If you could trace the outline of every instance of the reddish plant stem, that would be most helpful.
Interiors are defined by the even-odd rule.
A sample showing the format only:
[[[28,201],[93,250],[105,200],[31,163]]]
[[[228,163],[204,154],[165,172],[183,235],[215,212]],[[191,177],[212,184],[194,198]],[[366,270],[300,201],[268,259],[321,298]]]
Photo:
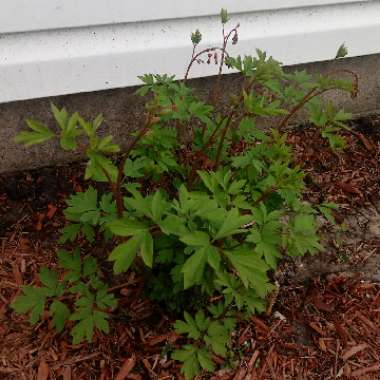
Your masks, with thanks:
[[[185,73],[184,79],[184,83],[186,83],[189,74],[192,66],[197,61],[200,56],[206,53],[217,51],[217,50],[222,51],[222,48],[218,47],[211,47],[213,48],[208,48],[201,51],[195,55],[194,54],[194,49],[193,51],[193,55],[192,57]],[[228,53],[226,52],[225,53],[228,57]]]
[[[217,125],[212,133],[209,138],[205,145],[206,148],[209,148],[214,141],[214,139],[220,127],[225,119],[224,117]]]
[[[205,122],[202,126],[201,133],[201,137],[203,143],[204,136],[206,132],[206,125]]]
[[[117,193],[116,184],[111,178],[108,172],[103,168],[102,169],[102,170],[107,179],[108,183],[109,181],[110,188],[113,194],[114,199],[116,200],[117,198]]]
[[[218,72],[217,80],[212,94],[211,101],[213,105],[216,105],[219,97],[220,91],[221,76],[222,76],[223,67],[225,60],[226,56],[228,56],[227,52],[226,50],[229,39],[233,33],[237,33],[237,30],[238,26],[230,30],[230,32],[226,35],[225,36],[224,24],[223,27],[223,31],[222,29],[223,39],[223,46],[221,50],[222,54]]]
[[[127,148],[123,158],[119,165],[118,174],[115,186],[115,190],[114,194],[117,208],[117,213],[119,218],[121,218],[123,214],[124,208],[121,189],[122,184],[124,176],[124,167],[127,160],[131,151],[136,145],[144,136],[149,130],[152,125],[156,120],[153,114],[149,114],[146,122],[144,126],[134,138],[131,142]]]
[[[227,120],[226,124],[222,131],[221,135],[220,140],[217,151],[214,166],[214,170],[217,170],[218,167],[220,162],[222,149],[223,149],[223,146],[226,135],[231,123],[233,118],[236,111],[236,110],[237,109],[233,108],[230,113]]]
[[[287,116],[280,122],[279,126],[279,130],[281,130],[287,126],[290,119],[301,109],[302,109],[305,104],[313,98],[331,90],[340,90],[336,87],[329,87],[329,88],[322,90],[317,91],[317,88],[311,89],[297,105],[292,108]],[[342,69],[343,70],[338,70],[334,73],[345,72],[350,74],[353,76],[354,80],[353,88],[351,92],[351,95],[353,98],[357,96],[358,92],[358,79],[359,81],[358,75],[354,72],[350,70]]]
[[[351,92],[351,97],[353,98],[357,97],[359,90],[359,78],[358,74],[351,70],[347,69],[340,69],[331,72],[326,75],[329,75],[343,73],[347,73],[351,75],[353,78],[353,88]]]
[[[254,78],[252,78],[249,82],[245,87],[243,91],[243,94],[240,95],[236,102],[234,106],[231,110],[226,123],[225,127],[223,128],[217,152],[214,166],[216,171],[220,163],[221,153],[227,132],[231,125],[232,120],[244,99],[244,93],[246,93],[250,92],[254,83]],[[244,118],[245,114],[241,116]]]
[[[274,187],[271,187],[263,192],[259,197],[253,204],[252,207],[254,207],[258,206],[261,202],[266,200],[267,197],[275,191],[278,189]]]
[[[314,88],[308,92],[299,103],[294,106],[290,111],[288,115],[284,118],[282,120],[279,125],[278,129],[281,130],[287,126],[290,119],[301,109],[302,109],[305,104],[315,96],[317,96],[319,93],[315,91],[318,89]]]

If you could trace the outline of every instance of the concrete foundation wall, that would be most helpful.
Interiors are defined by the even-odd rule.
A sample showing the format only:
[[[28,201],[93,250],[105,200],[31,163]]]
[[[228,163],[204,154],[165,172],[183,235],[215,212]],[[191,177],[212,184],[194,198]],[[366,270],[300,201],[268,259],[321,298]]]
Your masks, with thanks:
[[[32,117],[45,122],[49,125],[54,125],[50,111],[50,101],[60,106],[64,106],[71,112],[77,111],[86,118],[94,117],[99,113],[103,113],[105,120],[104,126],[114,137],[115,141],[125,146],[130,132],[140,127],[144,120],[144,100],[134,94],[137,87],[130,87],[122,89],[117,89],[48,98],[29,100],[0,104],[0,173],[59,164],[82,158],[78,155],[63,153],[54,142],[26,149],[12,142],[14,135],[25,127],[25,118]],[[351,99],[349,95],[340,93],[331,93],[327,96],[334,101],[337,106],[358,115],[376,113],[380,111],[380,54],[376,54],[333,61],[329,61],[289,67],[288,70],[301,69],[306,69],[310,72],[326,74],[341,69],[348,69],[356,72],[359,76],[359,96],[355,99]],[[191,80],[193,84],[201,94],[207,94],[213,83],[214,77]],[[229,95],[227,90],[239,85],[239,78],[234,74],[224,76],[224,95]]]

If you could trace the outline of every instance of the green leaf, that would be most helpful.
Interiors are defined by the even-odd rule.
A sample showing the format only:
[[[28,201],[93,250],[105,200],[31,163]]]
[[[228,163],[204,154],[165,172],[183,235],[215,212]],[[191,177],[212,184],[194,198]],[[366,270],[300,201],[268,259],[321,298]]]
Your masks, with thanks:
[[[289,232],[289,236],[285,235],[283,237],[289,255],[300,256],[306,254],[306,252],[315,253],[323,249],[323,247],[319,242],[319,237],[317,234],[315,216],[311,214],[305,213],[297,213],[294,218],[289,225],[290,230]]]
[[[86,257],[83,262],[83,275],[85,276],[89,276],[98,272],[98,266],[96,258],[89,256],[90,257]]]
[[[192,380],[196,375],[200,373],[201,368],[197,357],[197,348],[191,345],[186,345],[180,350],[175,350],[172,355],[173,359],[183,362],[183,367],[182,365],[181,371],[185,376],[185,380]]]
[[[76,141],[76,137],[80,135],[82,133],[77,128],[79,117],[78,113],[73,113],[68,120],[66,125],[62,129],[60,137],[60,144],[63,150],[70,150],[72,151],[76,149],[77,145]]]
[[[86,239],[90,242],[94,242],[95,238],[95,231],[93,227],[90,224],[86,223],[82,226],[82,229],[81,229]]]
[[[42,315],[45,309],[45,302],[47,297],[47,293],[46,288],[41,288],[29,286],[23,286],[22,289],[23,294],[16,297],[10,306],[18,313],[25,313],[30,312],[30,323],[33,325],[37,323]]]
[[[66,226],[61,230],[61,236],[59,239],[59,243],[62,244],[67,243],[65,242],[69,241],[73,242],[76,238],[80,230],[81,226],[80,224],[70,224]]]
[[[172,235],[182,236],[189,232],[185,225],[185,219],[175,215],[168,215],[165,219],[159,222],[159,225],[162,231],[167,235],[174,234]]]
[[[96,181],[103,182],[107,182],[110,180],[115,183],[118,176],[118,168],[113,164],[112,160],[99,153],[93,152],[88,152],[89,160],[86,168],[85,177],[86,180],[91,178]]]
[[[267,215],[264,204],[261,208],[264,213],[259,216],[259,209],[255,210],[257,225],[252,228],[247,240],[256,244],[255,251],[262,256],[264,256],[265,260],[272,269],[276,269],[277,265],[277,258],[281,258],[281,255],[278,248],[281,242],[281,223],[276,219],[280,216],[275,211],[268,215]]]
[[[199,29],[195,29],[197,30],[191,34],[191,40],[193,44],[193,45],[197,45],[201,42],[202,38],[202,34],[200,33]]]
[[[201,310],[197,312],[195,316],[195,321],[196,325],[201,332],[206,331],[209,325],[210,321],[206,316],[203,310]]]
[[[141,235],[141,256],[145,264],[146,265],[150,268],[154,267],[153,266],[153,238],[151,234],[149,233],[145,233]]]
[[[249,311],[254,314],[257,313],[261,313],[265,311],[266,309],[266,304],[264,299],[259,297],[256,295],[245,295],[244,298],[244,303],[246,304],[248,311]]]
[[[94,321],[92,316],[88,316],[88,317],[81,320],[72,328],[71,333],[73,340],[72,342],[74,346],[75,345],[80,343],[86,339],[89,343],[92,342],[93,335],[94,329]]]
[[[133,220],[124,218],[122,219],[118,219],[107,223],[107,227],[114,235],[119,236],[126,237],[148,232],[150,227],[140,222]]]
[[[229,342],[229,330],[223,325],[218,321],[212,321],[208,328],[207,333],[204,339],[206,343],[210,345],[215,353],[225,358],[227,354],[227,345]]]
[[[231,251],[224,251],[233,266],[237,271],[241,280],[246,288],[250,286],[254,288],[260,296],[265,297],[268,289],[268,282],[269,280],[266,273],[269,269],[267,265],[252,249],[243,246]]]
[[[216,271],[217,271],[220,269],[221,257],[219,252],[217,248],[211,245],[207,247],[208,252],[207,261],[210,266]]]
[[[119,145],[112,143],[113,136],[109,135],[101,139],[100,140],[97,147],[97,150],[104,153],[116,153],[120,151],[120,149]]]
[[[117,209],[116,208],[116,203],[113,199],[113,194],[111,193],[106,193],[108,194],[103,194],[99,203],[101,210],[108,214],[112,214],[110,216],[116,216]]]
[[[107,290],[105,283],[99,278],[97,273],[96,273],[89,276],[91,287],[98,291],[103,290]],[[112,294],[111,292],[110,294]]]
[[[157,222],[159,222],[164,214],[165,211],[170,207],[164,198],[161,191],[156,191],[152,199],[152,212],[153,220]]]
[[[81,271],[81,260],[80,253],[79,249],[75,249],[73,253],[71,253],[65,250],[59,250],[57,254],[58,256],[58,260],[59,264],[63,269],[67,269],[79,272]]]
[[[189,338],[195,339],[199,339],[201,335],[201,333],[195,321],[189,313],[185,311],[184,313],[185,319],[185,321],[177,320],[174,325],[174,327],[175,331],[179,334],[184,334],[188,335]]]
[[[133,197],[124,197],[124,203],[128,209],[129,208],[130,208],[135,210],[139,212],[149,218],[152,218],[151,207],[151,201],[152,201],[151,197],[143,197],[138,190],[134,189],[128,189],[132,193]]]
[[[252,220],[252,216],[248,215],[240,215],[238,209],[234,208],[228,212],[226,217],[224,221],[216,235],[215,234],[214,241],[229,236],[240,233],[246,231],[241,229],[244,225]]]
[[[65,108],[62,108],[60,111],[52,102],[51,104],[51,110],[56,121],[59,126],[62,130],[66,129],[67,124],[69,119],[69,117],[68,113]]]
[[[78,120],[79,124],[85,133],[90,139],[94,137],[95,135],[95,129],[93,123],[89,122],[85,120],[80,116],[79,115]]]
[[[96,303],[98,307],[104,309],[109,308],[114,309],[117,305],[117,301],[114,295],[113,294],[108,292],[107,289],[101,289],[97,292],[96,297]]]
[[[56,136],[51,130],[44,126],[41,122],[31,119],[27,119],[26,123],[33,132],[25,131],[18,133],[14,139],[15,143],[21,143],[28,147],[33,145],[42,143],[49,140]]]
[[[145,168],[147,164],[147,160],[144,158],[138,158],[133,161],[131,159],[127,159],[124,166],[124,172],[125,176],[133,178],[139,178],[144,176],[144,168]]]
[[[108,316],[107,314],[101,311],[94,311],[93,318],[93,319],[95,326],[98,330],[107,334],[109,333],[109,326],[108,319],[107,321]]]
[[[277,259],[281,257],[281,255],[276,245],[268,243],[262,241],[262,242],[258,243],[255,249],[256,252],[263,256],[264,256],[266,262],[272,269],[276,269],[277,267]]]
[[[344,58],[346,55],[347,57],[348,52],[347,47],[346,48],[345,43],[342,43],[338,49],[338,50],[336,54],[335,59]]]
[[[265,142],[269,140],[269,138],[267,134],[256,127],[255,124],[254,119],[246,117],[244,118],[243,118],[239,125],[239,135],[245,139],[249,138],[251,139],[255,139],[259,141]]]
[[[233,181],[228,188],[228,193],[234,195],[238,194],[242,192],[242,188],[243,188],[247,181],[245,180],[240,180],[238,181]]]
[[[327,202],[325,203],[321,203],[323,204],[317,206],[317,207],[320,212],[331,224],[335,224],[335,218],[332,212],[332,210],[336,210],[338,209],[338,205],[334,203],[331,203]]]
[[[100,126],[103,122],[104,119],[102,114],[98,114],[93,121],[92,124],[92,125],[95,132]]]
[[[94,295],[90,293],[81,297],[75,302],[75,312],[70,316],[70,320],[75,321],[79,321],[73,328],[71,332],[73,339],[73,344],[77,344],[85,340],[91,343],[93,336],[95,324],[94,319]]]
[[[197,356],[200,366],[204,369],[210,372],[214,372],[215,370],[215,365],[212,360],[211,353],[205,349],[198,349],[197,352]]]
[[[208,234],[204,232],[200,231],[196,231],[194,232],[185,234],[180,237],[180,240],[187,245],[196,247],[205,246],[209,244],[210,238]]]
[[[76,281],[80,278],[82,265],[81,262],[81,258],[79,249],[76,249],[72,254],[65,250],[58,251],[58,261],[60,266],[64,269],[69,270],[64,279],[71,282]]]
[[[55,289],[58,283],[58,275],[57,273],[50,270],[46,267],[42,267],[39,274],[39,278],[42,284],[51,289]]]
[[[140,237],[141,236],[137,235],[132,237],[125,243],[118,245],[111,253],[109,257],[109,261],[114,261],[114,265],[113,267],[115,274],[118,274],[127,271],[133,262],[137,254],[138,249],[140,244]]]
[[[99,210],[95,209],[97,210],[90,210],[84,213],[80,216],[80,222],[90,225],[94,225],[98,224],[98,223],[100,216]]]
[[[199,283],[201,281],[208,258],[208,245],[197,249],[186,261],[183,267],[182,272],[184,275],[184,288],[187,289],[192,286]]]
[[[50,306],[49,310],[53,317],[52,320],[53,325],[59,333],[63,330],[65,323],[69,318],[71,313],[67,306],[65,304],[58,300],[54,300]]]
[[[214,193],[216,185],[214,181],[214,178],[208,173],[204,171],[200,171],[198,170],[197,172],[201,179],[203,183],[206,187],[211,193]]]
[[[88,285],[83,282],[79,281],[78,281],[68,289],[70,293],[74,294],[75,293],[89,297],[91,296],[91,292],[88,287]]]
[[[86,192],[80,193],[73,195],[68,199],[67,203],[69,207],[64,212],[66,217],[70,220],[79,221],[81,216],[86,213],[96,211],[98,210],[97,201],[97,190],[90,186]]]
[[[229,19],[227,9],[222,8],[220,14],[222,24],[226,24],[227,23]]]

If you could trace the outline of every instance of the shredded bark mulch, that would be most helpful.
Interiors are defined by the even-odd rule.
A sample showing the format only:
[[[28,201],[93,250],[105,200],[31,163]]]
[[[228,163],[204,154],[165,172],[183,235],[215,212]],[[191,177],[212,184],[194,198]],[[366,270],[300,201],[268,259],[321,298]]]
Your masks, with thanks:
[[[179,365],[170,358],[170,351],[177,346],[178,336],[170,329],[172,317],[158,306],[145,299],[142,293],[142,279],[132,272],[119,284],[114,284],[120,305],[111,320],[111,332],[108,336],[96,335],[93,344],[70,345],[69,330],[57,335],[46,320],[31,328],[26,317],[15,314],[9,306],[22,285],[36,282],[39,269],[43,266],[55,267],[56,261],[57,237],[64,222],[62,214],[65,198],[74,191],[80,191],[84,186],[81,177],[84,168],[79,164],[68,167],[44,169],[0,177],[0,379],[18,380],[77,379],[115,380],[130,379],[182,379]],[[226,380],[329,379],[380,379],[380,283],[357,276],[336,273],[303,279],[301,284],[284,274],[277,298],[269,315],[253,316],[249,322],[240,321],[233,339],[233,349],[241,359],[228,368],[221,359],[215,356],[215,362],[220,364],[220,369],[213,375],[204,375],[204,379]],[[336,216],[343,220],[348,214],[365,207],[372,207],[380,198],[380,119],[362,119],[355,127],[355,134],[347,133],[347,150],[333,154],[315,128],[299,128],[290,132],[287,139],[295,146],[295,161],[307,172],[305,197],[313,202],[333,201],[342,206]],[[374,232],[369,243],[367,234],[362,240],[380,253],[380,239]]]
[[[307,185],[306,197],[312,202],[316,203],[327,201],[334,202],[344,207],[361,206],[367,203],[380,198],[380,152],[379,148],[380,132],[380,117],[360,120],[353,127],[353,133],[348,132],[344,134],[347,146],[343,151],[337,152],[330,149],[327,140],[321,137],[320,132],[317,128],[309,127],[300,127],[288,133],[288,140],[295,148],[295,161],[306,173],[305,181]]]

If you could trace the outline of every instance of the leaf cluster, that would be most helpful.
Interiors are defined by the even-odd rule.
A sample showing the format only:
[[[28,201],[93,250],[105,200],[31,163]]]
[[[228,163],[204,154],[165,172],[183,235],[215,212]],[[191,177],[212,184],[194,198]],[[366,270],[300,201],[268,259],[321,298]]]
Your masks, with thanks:
[[[40,286],[23,285],[21,294],[14,300],[11,306],[17,313],[29,313],[31,325],[35,324],[40,320],[50,319],[57,332],[63,332],[65,325],[70,325],[73,344],[77,344],[85,340],[89,342],[93,340],[94,331],[109,333],[108,312],[116,307],[117,302],[113,294],[108,293],[106,284],[100,279],[98,262],[94,257],[88,256],[82,259],[78,249],[71,252],[62,249],[58,253],[58,262],[61,272],[51,270],[45,267],[41,268],[39,275]]]

